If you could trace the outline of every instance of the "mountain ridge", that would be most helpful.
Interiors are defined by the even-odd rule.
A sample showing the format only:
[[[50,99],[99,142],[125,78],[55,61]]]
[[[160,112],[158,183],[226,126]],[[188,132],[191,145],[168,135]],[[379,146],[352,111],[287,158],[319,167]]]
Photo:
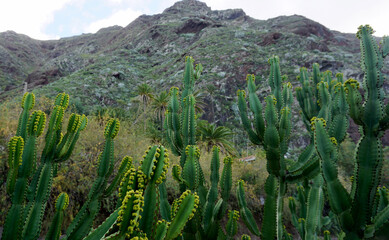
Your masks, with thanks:
[[[305,36],[312,34],[319,36],[325,36],[327,41],[333,35],[332,31],[320,24],[302,16],[297,15],[287,16],[281,16],[264,20],[258,20],[247,16],[242,9],[212,10],[204,2],[189,0],[177,2],[172,6],[164,10],[162,13],[153,15],[141,15],[136,19],[125,27],[113,26],[101,29],[94,34],[85,34],[53,40],[36,40],[22,34],[18,34],[12,31],[0,32],[0,60],[11,59],[10,63],[6,64],[1,64],[0,69],[2,74],[6,75],[7,84],[2,83],[0,87],[0,93],[12,89],[16,85],[14,81],[20,84],[24,80],[33,86],[38,85],[44,85],[52,81],[76,71],[83,67],[87,66],[94,61],[76,63],[78,67],[68,68],[47,66],[47,61],[51,62],[76,50],[74,46],[82,46],[77,49],[81,54],[85,53],[92,54],[106,49],[109,44],[115,43],[115,39],[122,37],[125,41],[133,42],[131,32],[137,32],[140,26],[146,30],[154,27],[154,32],[151,36],[153,40],[160,35],[156,26],[160,24],[176,21],[177,14],[182,17],[190,17],[191,19],[186,22],[176,31],[178,34],[187,33],[196,33],[207,27],[222,27],[221,20],[227,25],[231,24],[233,25],[272,22],[271,28],[279,32],[288,31]],[[263,44],[267,44],[274,43],[278,34],[266,36]],[[319,43],[318,49],[328,51],[327,47]],[[306,26],[292,26],[297,22],[299,23],[304,22]],[[159,22],[158,24],[151,24],[150,21]],[[11,53],[17,51],[16,56]],[[15,45],[21,42],[26,44],[21,44]],[[289,19],[293,19],[292,23]],[[17,62],[18,59],[22,61]]]
[[[0,33],[0,100],[22,94],[24,81],[28,83],[28,89],[50,97],[64,91],[70,94],[79,111],[89,114],[96,106],[111,106],[126,109],[132,107],[131,98],[136,96],[135,90],[137,85],[146,82],[155,89],[166,90],[175,85],[180,85],[184,57],[190,55],[194,57],[197,63],[202,63],[204,71],[200,81],[196,85],[201,88],[211,84],[219,90],[212,103],[207,99],[206,110],[210,108],[210,104],[214,104],[220,123],[232,121],[232,125],[239,125],[235,98],[237,89],[244,89],[246,85],[245,76],[252,73],[256,74],[259,87],[259,94],[267,95],[270,89],[267,85],[268,66],[267,59],[273,55],[280,56],[282,73],[289,76],[289,80],[296,87],[299,83],[295,79],[301,66],[309,68],[317,61],[320,65],[322,71],[330,70],[334,73],[343,72],[346,78],[354,78],[361,81],[363,77],[359,62],[360,57],[359,42],[355,35],[331,30],[319,23],[300,15],[280,16],[264,20],[257,20],[247,15],[242,9],[212,10],[203,2],[191,0],[177,2],[157,15],[142,15],[124,27],[116,26],[101,29],[94,34],[86,34],[54,40],[41,41],[11,32]],[[387,77],[389,73],[387,61],[383,72]],[[389,89],[387,82],[384,88],[387,93]]]

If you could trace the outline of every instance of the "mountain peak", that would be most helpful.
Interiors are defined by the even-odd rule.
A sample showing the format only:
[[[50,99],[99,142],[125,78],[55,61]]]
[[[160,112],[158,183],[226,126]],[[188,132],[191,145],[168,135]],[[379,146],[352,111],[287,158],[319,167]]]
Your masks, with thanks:
[[[195,12],[199,14],[206,14],[210,12],[211,10],[211,8],[206,5],[206,3],[200,1],[194,0],[183,0],[176,2],[174,5],[164,10],[163,13],[167,13],[174,14],[184,12]]]

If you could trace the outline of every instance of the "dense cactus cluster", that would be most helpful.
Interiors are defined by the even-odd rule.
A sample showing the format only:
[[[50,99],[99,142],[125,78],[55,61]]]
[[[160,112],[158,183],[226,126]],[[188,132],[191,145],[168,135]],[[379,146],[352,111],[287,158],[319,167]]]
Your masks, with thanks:
[[[224,158],[224,164],[221,176],[219,176],[220,160],[219,156],[220,152],[220,147],[214,146],[212,150],[212,156],[210,168],[211,172],[209,190],[205,186],[205,181],[203,171],[199,161],[200,157],[200,151],[196,143],[195,99],[193,95],[195,81],[199,79],[202,68],[201,63],[193,67],[194,59],[187,56],[184,74],[183,89],[181,97],[179,93],[179,89],[175,87],[171,88],[169,106],[165,116],[165,127],[167,131],[166,137],[173,152],[180,157],[180,165],[173,165],[173,178],[179,182],[181,191],[190,190],[198,193],[200,202],[198,210],[194,217],[188,224],[184,230],[183,238],[188,239],[205,239],[220,238],[232,239],[237,232],[236,229],[237,213],[233,214],[227,214],[228,201],[230,197],[232,185],[232,158],[228,156]],[[220,221],[226,214],[229,218],[229,224],[222,230]],[[219,193],[219,181],[220,185],[221,198],[218,197]]]
[[[241,180],[237,181],[236,194],[239,210],[233,210],[229,202],[233,185],[232,176],[233,157],[225,156],[221,170],[220,147],[213,146],[210,162],[210,177],[208,185],[200,163],[201,154],[196,139],[196,99],[194,95],[195,82],[199,79],[202,69],[201,63],[195,66],[193,58],[186,57],[182,91],[172,86],[164,123],[166,138],[172,153],[180,157],[180,163],[171,167],[172,177],[179,183],[181,196],[169,203],[165,184],[170,162],[168,151],[163,145],[150,146],[145,152],[137,167],[131,157],[124,156],[117,171],[114,147],[120,126],[119,119],[110,119],[106,124],[104,132],[104,147],[98,158],[96,177],[85,202],[67,228],[66,232],[61,232],[65,211],[69,204],[69,194],[60,193],[55,203],[55,210],[45,239],[66,239],[70,240],[121,239],[237,239],[239,220],[243,221],[251,233],[265,240],[284,239],[294,239],[285,229],[284,204],[288,193],[288,200],[291,222],[302,239],[331,239],[330,226],[335,224],[339,230],[338,239],[364,239],[383,238],[389,234],[389,190],[380,184],[384,161],[381,138],[389,126],[389,104],[384,104],[383,77],[381,70],[385,58],[389,53],[389,38],[384,37],[380,49],[372,36],[373,30],[368,26],[360,26],[357,35],[361,43],[361,62],[364,73],[363,91],[355,79],[344,81],[341,72],[333,76],[330,71],[320,72],[319,64],[314,64],[311,73],[305,68],[300,69],[295,96],[301,109],[301,118],[310,137],[310,142],[296,159],[287,159],[291,137],[293,93],[292,86],[281,73],[279,57],[274,56],[269,59],[270,71],[268,82],[272,92],[264,100],[264,108],[258,96],[255,75],[249,74],[246,79],[249,91],[238,90],[238,106],[243,127],[252,143],[263,146],[266,156],[268,175],[264,191],[266,195],[261,230],[257,225],[256,221],[246,202],[245,183]],[[69,98],[67,94],[62,93],[57,96],[47,124],[42,151],[39,159],[37,153],[39,138],[43,133],[46,126],[46,114],[38,110],[34,111],[35,95],[27,92],[23,97],[16,135],[9,140],[8,171],[6,190],[11,200],[1,239],[38,239],[41,234],[42,223],[52,184],[60,163],[69,159],[83,130],[87,127],[87,119],[84,115],[70,114],[65,134],[62,133],[62,125]],[[361,135],[355,154],[354,170],[351,190],[347,190],[338,178],[339,147],[346,137],[350,118],[360,127]],[[115,209],[108,218],[95,228],[95,221],[104,200],[117,192],[117,201]],[[296,192],[287,192],[290,184],[297,184]],[[323,214],[326,202],[330,205],[327,214]],[[241,239],[250,240],[250,236],[242,234]]]
[[[388,224],[389,215],[388,204],[383,204],[381,200],[382,191],[379,187],[382,168],[382,145],[380,138],[388,127],[388,106],[383,106],[383,93],[382,89],[383,77],[380,71],[383,64],[383,58],[388,54],[389,40],[385,37],[380,51],[372,35],[370,26],[361,26],[356,36],[361,40],[362,66],[365,73],[364,84],[365,88],[363,104],[358,82],[352,79],[343,82],[343,75],[338,73],[334,80],[330,71],[320,73],[319,64],[313,64],[313,71],[310,75],[306,68],[301,68],[298,78],[302,86],[296,88],[296,97],[301,108],[302,119],[311,137],[310,143],[301,154],[296,161],[286,161],[284,157],[288,147],[287,143],[291,125],[290,117],[284,113],[290,111],[286,96],[292,95],[285,87],[281,88],[281,78],[277,56],[269,59],[270,69],[269,83],[273,94],[265,98],[266,106],[264,111],[257,95],[254,79],[250,74],[247,79],[249,92],[249,102],[253,117],[253,122],[248,118],[244,91],[238,91],[239,107],[242,123],[250,139],[254,144],[263,145],[266,152],[268,176],[265,188],[266,199],[262,233],[256,226],[244,200],[243,184],[238,184],[238,199],[247,226],[254,235],[261,235],[262,239],[281,239],[290,237],[283,230],[282,217],[283,201],[287,183],[298,183],[299,212],[296,208],[296,203],[293,197],[289,197],[289,207],[292,214],[292,222],[303,239],[316,239],[321,230],[336,216],[343,232],[339,235],[347,239],[364,239],[382,235],[379,229]],[[361,128],[363,134],[359,142],[355,158],[355,168],[351,192],[347,192],[337,177],[337,168],[339,145],[345,138],[348,127],[348,114]],[[331,216],[322,216],[324,202],[327,198],[331,207]],[[330,238],[329,231],[323,231],[324,239]],[[376,207],[380,201],[380,208]],[[377,190],[381,193],[376,195]],[[285,108],[284,112],[279,110]]]
[[[2,237],[4,239],[37,239],[40,234],[42,221],[47,201],[49,197],[54,176],[56,175],[58,163],[65,161],[69,158],[79,137],[80,133],[87,126],[87,119],[83,114],[82,116],[74,114],[70,117],[66,134],[62,135],[62,124],[65,110],[68,106],[69,98],[68,94],[59,94],[56,98],[52,112],[48,122],[48,127],[45,138],[45,145],[41,154],[39,167],[37,159],[37,143],[38,139],[44,130],[46,121],[46,115],[41,111],[34,111],[30,114],[30,110],[34,107],[35,99],[33,93],[26,93],[23,98],[22,103],[23,110],[20,116],[16,137],[12,138],[9,145],[9,161],[11,170],[9,174],[9,180],[7,183],[7,190],[11,197],[12,201],[12,205],[8,212]]]

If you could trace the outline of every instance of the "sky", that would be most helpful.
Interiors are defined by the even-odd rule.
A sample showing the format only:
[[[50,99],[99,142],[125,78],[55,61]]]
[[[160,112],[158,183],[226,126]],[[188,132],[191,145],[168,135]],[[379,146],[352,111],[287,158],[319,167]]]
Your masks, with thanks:
[[[142,14],[150,15],[160,13],[165,9],[173,5],[178,0],[0,0],[0,32],[11,30],[41,40],[55,39],[88,33],[94,33],[102,28],[116,25],[125,26]],[[389,35],[389,0],[271,0],[202,0],[213,10],[221,10],[235,8],[241,8],[250,16],[254,18],[264,20],[282,15],[288,15],[299,14],[318,22],[333,30],[349,33],[355,33],[359,25],[370,24],[376,32],[376,36]]]

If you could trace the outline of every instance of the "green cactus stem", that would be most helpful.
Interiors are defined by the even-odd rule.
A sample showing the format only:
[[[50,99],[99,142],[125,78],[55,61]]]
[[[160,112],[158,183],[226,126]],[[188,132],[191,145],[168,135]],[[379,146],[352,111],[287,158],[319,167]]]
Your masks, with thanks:
[[[51,223],[51,225],[47,234],[46,237],[47,240],[57,240],[60,238],[61,232],[61,228],[64,216],[64,212],[67,207],[68,207],[69,203],[69,198],[67,194],[66,193],[62,193],[57,197],[55,205],[56,211]]]
[[[344,90],[350,112],[350,116],[356,124],[360,125],[362,134],[361,138],[358,145],[355,157],[355,166],[352,189],[350,195],[340,183],[337,177],[337,149],[335,145],[338,139],[334,133],[343,131],[344,127],[340,125],[327,129],[324,120],[318,119],[313,119],[313,125],[315,133],[315,143],[317,152],[321,160],[322,170],[322,174],[326,184],[331,208],[338,216],[340,220],[342,228],[346,235],[346,239],[360,239],[373,237],[377,229],[374,227],[382,227],[381,215],[387,217],[383,211],[377,213],[378,199],[376,192],[381,180],[382,166],[383,159],[382,152],[382,144],[380,140],[385,127],[382,127],[385,117],[383,102],[383,94],[382,90],[383,78],[381,71],[383,64],[383,59],[386,55],[386,44],[384,43],[381,50],[378,47],[372,36],[373,31],[371,27],[367,25],[359,28],[357,36],[360,40],[361,46],[362,68],[365,73],[364,78],[363,85],[365,89],[364,102],[362,104],[362,97],[358,90],[359,86],[358,82],[352,79],[348,80],[344,83]],[[341,98],[339,108],[334,110],[339,112],[346,107]],[[341,116],[338,122],[343,122],[345,117]],[[342,91],[341,85],[338,89],[334,86],[337,91]],[[338,121],[335,117],[331,125]],[[384,42],[388,39],[384,38]]]

